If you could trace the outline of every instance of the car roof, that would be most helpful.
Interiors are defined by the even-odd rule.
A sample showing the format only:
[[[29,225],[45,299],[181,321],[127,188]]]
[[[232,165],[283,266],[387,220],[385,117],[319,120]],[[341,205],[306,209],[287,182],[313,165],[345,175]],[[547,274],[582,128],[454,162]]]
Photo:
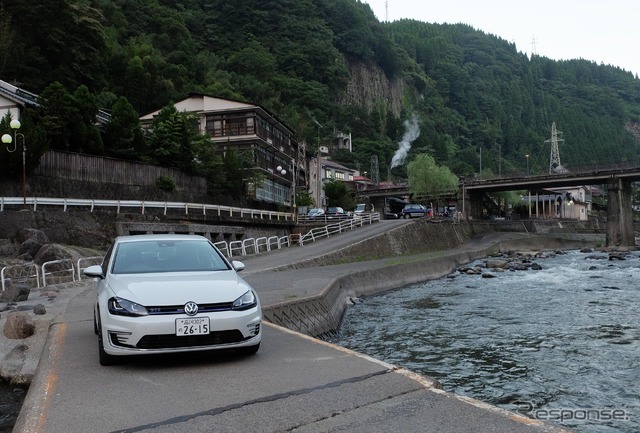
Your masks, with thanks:
[[[206,237],[200,235],[186,234],[141,234],[137,235],[128,235],[118,236],[115,241],[117,243],[131,242],[150,241],[167,241],[186,240],[190,240],[209,241]]]

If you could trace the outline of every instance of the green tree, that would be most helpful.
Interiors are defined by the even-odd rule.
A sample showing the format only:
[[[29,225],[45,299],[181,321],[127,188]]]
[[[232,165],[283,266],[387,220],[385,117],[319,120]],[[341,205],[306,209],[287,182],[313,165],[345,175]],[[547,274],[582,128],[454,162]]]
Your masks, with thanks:
[[[173,105],[168,105],[161,110],[154,118],[151,132],[148,137],[149,153],[150,158],[156,163],[163,166],[175,168],[187,172],[193,172],[194,156],[192,144],[192,140],[198,134],[197,123],[191,114],[184,113],[179,113]]]
[[[255,170],[254,159],[252,151],[238,151],[234,149],[230,149],[225,151],[223,158],[223,168],[224,172],[223,187],[223,192],[226,197],[243,205],[247,202],[247,197],[253,196],[258,185],[261,185],[265,179],[264,175]]]
[[[206,177],[208,192],[211,196],[218,196],[222,194],[225,186],[226,178],[226,174],[222,157],[217,150],[215,144],[211,142],[211,139],[207,133],[197,134],[192,138],[192,146],[194,154],[193,172],[194,174]]]
[[[135,160],[142,160],[145,153],[145,141],[143,133],[141,129],[138,113],[125,97],[120,97],[115,103],[112,108],[110,121],[106,126],[106,131],[105,138],[107,154],[119,158]]]
[[[345,182],[336,180],[330,180],[324,184],[323,188],[327,201],[328,206],[335,207],[341,207],[344,209],[352,209],[354,206],[354,201],[346,186]]]
[[[0,67],[3,79],[10,81],[16,80],[27,85],[26,87],[33,90],[40,90],[56,80],[72,89],[84,83],[91,89],[104,84],[104,60],[107,56],[105,41],[100,12],[86,1],[48,0],[41,0],[37,2],[26,2],[19,0],[3,0],[0,4],[0,18],[3,28],[6,23],[9,30],[10,54],[14,61],[1,56]]]
[[[96,125],[96,119],[99,109],[95,97],[86,86],[82,85],[77,88],[73,95],[77,110],[78,118],[72,125],[74,128],[74,144],[73,149],[82,153],[87,153],[95,155],[104,155],[104,147],[100,132]]]
[[[40,125],[46,133],[46,138],[49,148],[54,150],[73,151],[79,150],[75,145],[75,139],[74,135],[75,129],[75,124],[80,118],[79,109],[73,96],[65,88],[60,82],[54,82],[42,91],[39,98],[42,108],[41,110]]]
[[[456,193],[458,186],[458,179],[446,166],[438,166],[432,156],[425,154],[420,154],[407,165],[409,187],[410,191],[414,197],[430,199],[434,199],[446,194]]]

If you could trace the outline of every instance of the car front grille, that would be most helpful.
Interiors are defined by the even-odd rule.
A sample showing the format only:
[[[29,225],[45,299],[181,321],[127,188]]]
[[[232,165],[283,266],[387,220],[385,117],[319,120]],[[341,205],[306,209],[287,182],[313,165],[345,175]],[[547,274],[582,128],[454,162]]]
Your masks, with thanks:
[[[173,306],[155,306],[145,307],[150,315],[167,315],[184,314],[184,305],[175,305]],[[206,313],[224,311],[228,311],[232,310],[233,302],[227,302],[225,303],[199,304],[198,307],[198,313]]]
[[[225,331],[218,331],[212,332],[206,335],[184,336],[177,336],[173,334],[153,335],[147,335],[141,338],[136,346],[139,349],[169,349],[187,347],[210,346],[237,343],[253,338],[253,335],[245,339],[239,330],[227,330]],[[113,342],[117,345],[119,343]]]

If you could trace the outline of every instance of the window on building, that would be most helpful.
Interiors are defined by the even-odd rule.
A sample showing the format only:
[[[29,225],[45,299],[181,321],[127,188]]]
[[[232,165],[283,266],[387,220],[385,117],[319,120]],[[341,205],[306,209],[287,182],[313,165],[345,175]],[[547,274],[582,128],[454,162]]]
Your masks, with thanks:
[[[214,137],[218,137],[244,135],[250,135],[255,134],[254,117],[253,113],[236,113],[232,114],[207,115],[206,120],[206,130],[208,134]]]
[[[345,173],[336,171],[335,176],[336,179],[339,180],[344,181],[345,179]]]

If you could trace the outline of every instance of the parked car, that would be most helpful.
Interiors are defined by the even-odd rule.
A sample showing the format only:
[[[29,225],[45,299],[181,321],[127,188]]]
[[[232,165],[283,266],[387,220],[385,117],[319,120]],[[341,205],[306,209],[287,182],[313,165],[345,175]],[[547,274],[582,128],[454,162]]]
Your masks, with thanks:
[[[97,298],[94,307],[94,329],[98,337],[99,363],[108,366],[127,355],[160,354],[216,349],[234,349],[244,354],[252,354],[259,350],[261,339],[262,313],[259,299],[255,291],[236,273],[245,267],[240,261],[229,262],[206,237],[195,235],[157,235],[120,236],[116,238],[106,254],[102,264],[88,267],[84,271],[85,275],[96,278]]]
[[[346,213],[342,207],[329,207],[328,209],[327,207],[326,215],[329,217],[334,217],[332,218],[338,217],[338,218],[342,217],[346,217],[347,215]]]
[[[321,216],[322,216],[326,213],[325,212],[322,208],[313,208],[309,210],[307,214],[307,218],[315,218]]]
[[[408,218],[423,217],[427,215],[427,211],[426,207],[420,204],[406,204],[402,211],[402,218]]]
[[[356,215],[364,213],[366,209],[366,204],[362,203],[361,204],[357,204],[354,211],[354,215],[355,213]]]

